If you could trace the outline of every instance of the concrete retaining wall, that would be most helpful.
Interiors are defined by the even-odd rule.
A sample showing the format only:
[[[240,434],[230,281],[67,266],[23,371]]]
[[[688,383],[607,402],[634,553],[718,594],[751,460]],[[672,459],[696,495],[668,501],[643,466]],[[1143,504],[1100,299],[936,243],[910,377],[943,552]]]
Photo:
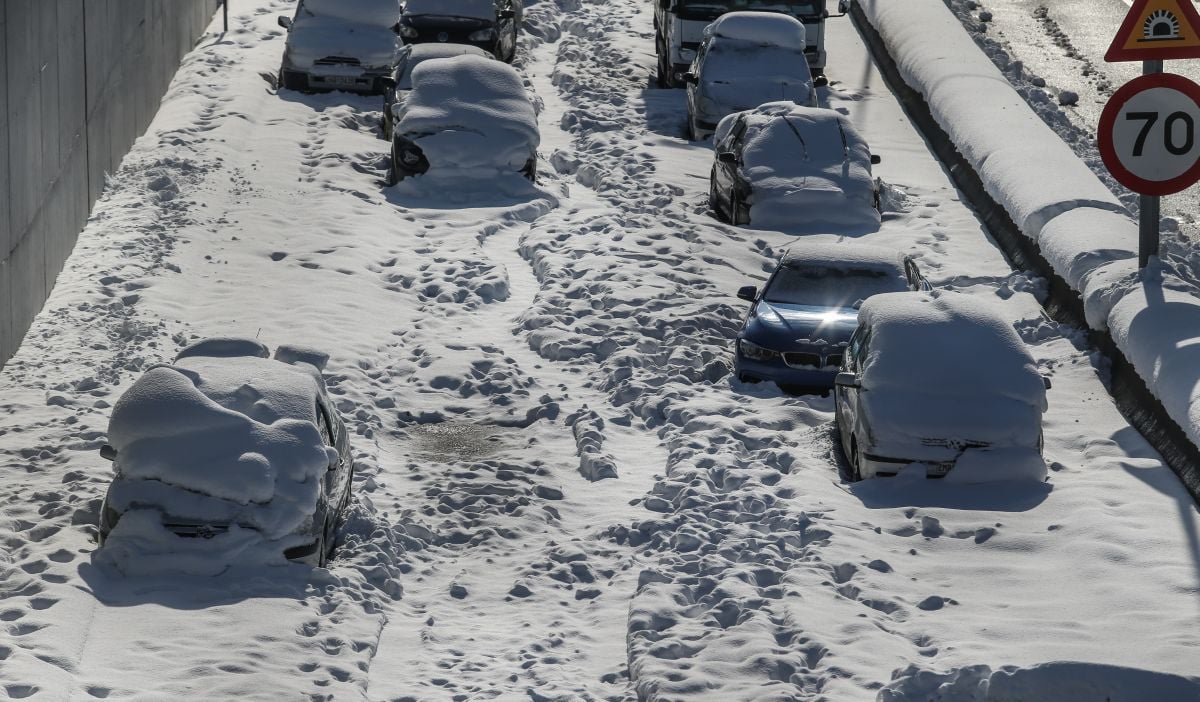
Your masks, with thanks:
[[[134,141],[149,125],[180,61],[210,22],[219,0],[0,0],[0,366],[16,351],[24,333],[43,304],[93,205],[103,189],[106,173],[113,172]]]

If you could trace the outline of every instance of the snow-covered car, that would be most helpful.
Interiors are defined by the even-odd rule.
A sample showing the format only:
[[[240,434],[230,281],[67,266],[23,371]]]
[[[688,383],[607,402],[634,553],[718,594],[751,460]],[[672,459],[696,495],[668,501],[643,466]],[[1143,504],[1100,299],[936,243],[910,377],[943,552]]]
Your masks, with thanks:
[[[294,17],[281,16],[278,23],[288,31],[279,76],[279,86],[286,89],[302,91],[321,91],[340,90],[364,93],[382,93],[384,79],[390,76],[399,57],[403,43],[396,33],[401,11],[398,0],[299,0]]]
[[[987,302],[962,293],[885,293],[868,299],[859,310],[858,323],[835,381],[835,419],[854,480],[896,474],[910,464],[923,464],[927,477],[942,477],[955,470],[976,470],[984,464],[1001,473],[1045,475],[1042,457],[1042,420],[1049,381],[1038,373],[1036,363],[1011,324]]]
[[[805,54],[805,25],[794,17],[774,12],[733,12],[722,16],[706,28],[696,58],[689,71],[680,77],[686,85],[689,139],[698,140],[711,136],[721,120],[728,115],[752,109],[764,103],[788,100],[800,105],[816,106],[816,97],[811,72]]]
[[[388,184],[393,185],[408,177],[427,174],[457,179],[491,180],[499,175],[520,173],[532,182],[536,179],[537,151],[540,140],[535,110],[516,71],[505,63],[472,55],[426,60],[412,72],[412,88],[398,113],[393,132]]]
[[[386,140],[391,140],[393,127],[401,106],[412,88],[412,70],[426,60],[436,58],[448,58],[461,55],[475,55],[487,58],[493,58],[491,54],[477,47],[465,44],[439,43],[406,45],[390,79],[386,83],[383,113],[383,135]]]
[[[180,351],[173,364],[155,366],[139,378],[113,407],[103,456],[113,461],[114,477],[102,504],[99,525],[99,544],[119,562],[133,560],[208,559],[220,563],[297,560],[323,566],[335,541],[336,527],[350,497],[353,467],[347,431],[327,393],[321,372],[328,357],[315,351],[281,345],[272,358],[267,347],[254,340],[217,338],[199,342]]]
[[[710,177],[710,206],[719,219],[735,224],[747,224],[760,229],[794,229],[799,226],[819,225],[825,228],[873,228],[880,224],[879,184],[872,176],[871,167],[880,161],[846,116],[829,109],[800,106],[790,102],[772,102],[721,119],[714,137],[715,158]]]
[[[515,58],[518,32],[523,20],[523,0],[407,0],[398,30],[405,42],[412,44],[432,42],[468,44],[484,49],[499,59],[510,62]]]
[[[844,351],[857,324],[859,304],[878,293],[930,290],[912,257],[885,248],[849,243],[801,243],[792,246],[785,254],[761,291],[754,286],[745,286],[738,290],[738,297],[752,303],[735,343],[735,375],[742,381],[774,381],[782,387],[828,391],[841,367]]]

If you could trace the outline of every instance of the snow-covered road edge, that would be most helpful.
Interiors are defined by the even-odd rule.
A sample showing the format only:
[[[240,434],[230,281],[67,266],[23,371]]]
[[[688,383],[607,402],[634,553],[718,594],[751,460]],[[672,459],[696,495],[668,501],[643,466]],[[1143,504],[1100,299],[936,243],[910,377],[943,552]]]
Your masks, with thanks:
[[[1186,441],[1183,452],[1195,456],[1200,446],[1200,367],[1191,361],[1192,341],[1200,336],[1200,302],[1189,285],[1158,266],[1139,277],[1136,259],[1137,226],[1120,202],[1073,151],[1033,110],[965,31],[942,0],[916,0],[900,5],[879,0],[856,0],[854,17],[875,33],[903,82],[920,96],[933,119],[981,183],[985,192],[1034,246],[1021,248],[1035,252],[1076,296],[1088,326],[1103,337],[1127,361]],[[1200,494],[1200,474],[1194,460],[1171,460],[1193,495]]]

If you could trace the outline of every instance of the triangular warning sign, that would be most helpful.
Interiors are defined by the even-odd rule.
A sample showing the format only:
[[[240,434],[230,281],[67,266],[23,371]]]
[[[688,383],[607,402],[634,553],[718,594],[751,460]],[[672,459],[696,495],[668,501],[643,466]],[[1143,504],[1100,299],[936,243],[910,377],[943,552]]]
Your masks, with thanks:
[[[1200,58],[1200,17],[1191,0],[1134,0],[1132,7],[1104,57],[1107,62]]]

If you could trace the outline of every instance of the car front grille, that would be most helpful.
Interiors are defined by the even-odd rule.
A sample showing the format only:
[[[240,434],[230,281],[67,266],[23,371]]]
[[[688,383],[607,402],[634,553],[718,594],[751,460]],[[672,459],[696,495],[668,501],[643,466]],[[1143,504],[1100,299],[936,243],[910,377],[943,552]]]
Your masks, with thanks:
[[[163,523],[164,527],[178,536],[188,538],[203,538],[208,539],[220,534],[227,532],[229,528],[229,524],[209,524]]]
[[[314,61],[314,65],[319,66],[361,66],[360,60],[352,57],[334,56],[328,56]]]
[[[823,368],[840,366],[842,359],[842,354],[828,354],[824,355],[813,352],[786,352],[783,355],[784,363],[790,367],[817,368]]]
[[[944,439],[938,438],[924,438],[920,441],[923,445],[932,447],[949,448],[955,450],[963,450],[989,447],[992,443],[973,440]]]

